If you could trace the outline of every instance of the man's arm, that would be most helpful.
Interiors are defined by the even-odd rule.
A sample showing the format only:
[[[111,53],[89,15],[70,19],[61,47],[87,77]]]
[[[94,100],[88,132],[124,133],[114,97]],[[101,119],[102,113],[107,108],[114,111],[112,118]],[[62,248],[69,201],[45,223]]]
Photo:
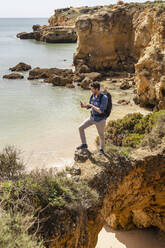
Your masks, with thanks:
[[[108,101],[108,97],[105,95],[103,95],[102,100],[100,106],[100,110],[102,114],[107,107]]]

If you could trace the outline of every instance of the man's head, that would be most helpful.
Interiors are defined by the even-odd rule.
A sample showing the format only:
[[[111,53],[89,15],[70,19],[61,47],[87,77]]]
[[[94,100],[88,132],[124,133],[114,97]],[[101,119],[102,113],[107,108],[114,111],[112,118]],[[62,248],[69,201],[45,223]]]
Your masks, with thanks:
[[[100,83],[98,82],[92,82],[90,85],[91,90],[93,94],[97,94],[100,90]]]

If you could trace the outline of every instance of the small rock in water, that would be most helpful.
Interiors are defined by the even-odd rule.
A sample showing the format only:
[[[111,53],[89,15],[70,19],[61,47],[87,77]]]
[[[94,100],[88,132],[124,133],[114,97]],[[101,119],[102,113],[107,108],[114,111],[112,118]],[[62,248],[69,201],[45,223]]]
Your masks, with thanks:
[[[13,73],[5,75],[4,74],[3,78],[8,79],[23,79],[24,77],[24,76],[18,73]]]
[[[14,71],[27,71],[31,69],[31,66],[27,64],[23,63],[25,62],[21,62],[15,66],[11,68],[9,68],[9,70]]]

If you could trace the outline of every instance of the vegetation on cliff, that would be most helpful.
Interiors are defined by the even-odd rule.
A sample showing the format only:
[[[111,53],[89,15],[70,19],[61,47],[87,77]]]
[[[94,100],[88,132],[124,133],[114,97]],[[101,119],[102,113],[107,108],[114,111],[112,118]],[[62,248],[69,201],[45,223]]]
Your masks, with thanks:
[[[144,116],[140,113],[135,113],[127,114],[124,118],[116,120],[110,121],[108,121],[108,122],[105,129],[105,142],[106,146],[112,144],[116,146],[132,147],[133,148],[137,147],[139,144],[142,145],[148,144],[153,146],[158,143],[158,139],[164,137],[165,135],[165,128],[163,125],[165,122],[165,110],[160,110],[162,111],[155,111],[152,113],[148,114]],[[96,141],[97,146],[99,143],[99,137],[97,136]],[[153,137],[152,142],[148,142],[147,143],[148,137],[150,137],[150,141],[151,141],[151,137]],[[159,130],[159,135],[156,136],[156,130]],[[160,133],[160,129],[161,131],[161,136]]]
[[[3,248],[12,247],[13,242],[30,248],[35,247],[39,248],[48,247],[87,248],[91,247],[94,248],[97,242],[98,234],[103,226],[105,220],[112,228],[121,228],[127,230],[136,227],[140,228],[145,227],[155,226],[163,231],[165,230],[164,221],[164,169],[165,159],[164,155],[165,133],[165,111],[162,110],[145,116],[138,113],[131,114],[126,116],[122,119],[108,122],[106,129],[106,149],[110,144],[110,139],[114,140],[114,147],[122,147],[124,138],[129,137],[129,133],[143,135],[144,144],[140,143],[133,139],[127,143],[134,152],[129,156],[116,149],[116,151],[110,150],[105,156],[101,157],[94,153],[87,151],[77,151],[75,158],[75,164],[73,168],[66,168],[64,171],[58,172],[54,169],[42,170],[37,169],[27,173],[23,162],[18,155],[18,151],[12,146],[6,147],[0,154],[1,179],[0,188],[0,223],[3,223],[0,234],[0,241],[5,236]],[[144,146],[144,152],[138,151],[137,143]],[[116,143],[115,136],[121,136],[122,133],[126,136],[118,139],[121,143]],[[154,146],[154,153],[151,151]],[[13,235],[16,237],[14,241]],[[147,150],[149,146],[151,149]]]
[[[90,188],[85,181],[77,181],[76,178],[70,176],[70,173],[75,174],[77,173],[75,168],[67,168],[64,171],[58,172],[54,169],[43,169],[41,170],[37,169],[27,173],[25,170],[25,165],[19,156],[20,152],[13,146],[6,146],[0,155],[0,166],[1,170],[0,175],[1,179],[0,190],[0,206],[3,213],[0,217],[0,223],[3,223],[0,235],[0,241],[5,234],[5,238],[3,242],[5,248],[8,247],[14,247],[13,242],[18,242],[18,246],[22,245],[24,247],[43,247],[42,243],[37,243],[37,239],[40,239],[41,234],[45,237],[49,236],[54,229],[54,227],[57,223],[58,210],[62,209],[68,211],[72,211],[76,213],[80,211],[84,208],[88,208],[97,203],[98,197],[96,191]],[[14,235],[16,235],[16,241],[12,240]],[[34,232],[38,238],[33,238]],[[32,241],[28,243],[29,239]],[[9,233],[6,232],[10,229]]]

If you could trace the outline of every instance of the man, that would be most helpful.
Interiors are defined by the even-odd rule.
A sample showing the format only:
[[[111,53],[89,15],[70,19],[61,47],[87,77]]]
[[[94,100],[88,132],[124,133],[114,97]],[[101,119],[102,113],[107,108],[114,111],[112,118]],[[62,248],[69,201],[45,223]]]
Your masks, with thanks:
[[[76,148],[79,149],[88,148],[88,146],[87,144],[84,130],[90,126],[95,124],[99,135],[100,146],[99,153],[100,155],[104,154],[104,130],[106,123],[106,118],[103,113],[107,106],[108,101],[108,97],[105,95],[102,96],[100,105],[100,97],[101,96],[100,89],[100,85],[98,82],[94,82],[90,84],[90,87],[93,94],[91,101],[91,103],[89,99],[89,104],[83,104],[81,101],[81,108],[85,108],[87,109],[91,108],[91,114],[79,127],[80,138],[82,143],[81,145]]]

